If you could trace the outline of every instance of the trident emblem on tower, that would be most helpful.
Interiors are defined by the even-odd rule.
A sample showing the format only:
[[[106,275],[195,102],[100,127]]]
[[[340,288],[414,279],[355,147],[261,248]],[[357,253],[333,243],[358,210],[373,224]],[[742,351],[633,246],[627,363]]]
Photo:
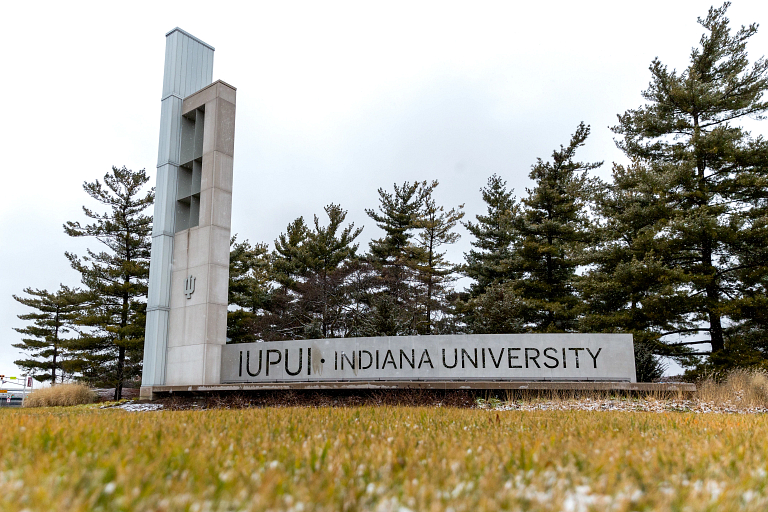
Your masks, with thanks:
[[[184,292],[188,300],[192,298],[191,297],[195,290],[195,282],[196,278],[190,274],[186,279],[185,282]]]

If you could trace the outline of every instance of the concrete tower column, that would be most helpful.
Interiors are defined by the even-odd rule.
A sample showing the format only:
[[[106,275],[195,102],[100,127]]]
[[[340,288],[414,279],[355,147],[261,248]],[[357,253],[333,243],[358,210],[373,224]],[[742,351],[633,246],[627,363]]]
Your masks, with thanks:
[[[217,81],[184,99],[182,106],[182,134],[176,204],[176,225],[172,264],[169,329],[165,385],[205,385],[220,384],[221,350],[226,341],[229,267],[229,247],[231,218],[236,89],[221,81]]]
[[[176,229],[176,198],[179,173],[182,127],[182,104],[185,97],[211,84],[212,78],[214,48],[179,28],[175,28],[166,35],[165,63],[162,96],[156,191],[147,310],[142,386],[164,385],[166,378],[166,357],[168,345],[173,247]]]

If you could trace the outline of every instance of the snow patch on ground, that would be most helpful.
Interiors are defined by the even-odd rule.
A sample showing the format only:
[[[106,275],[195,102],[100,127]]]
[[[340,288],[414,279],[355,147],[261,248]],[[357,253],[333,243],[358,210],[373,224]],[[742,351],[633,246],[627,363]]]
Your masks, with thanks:
[[[136,403],[127,403],[122,405],[116,407],[116,408],[131,412],[146,412],[162,410],[163,408],[163,404],[149,403],[138,404]]]
[[[569,411],[573,410],[596,411],[620,411],[653,412],[659,413],[670,412],[716,413],[722,414],[729,413],[751,414],[768,413],[768,407],[747,406],[736,403],[729,402],[718,404],[697,400],[668,400],[644,399],[633,400],[621,399],[600,399],[582,398],[569,400],[551,400],[508,402],[495,407],[485,404],[481,405],[480,408],[503,411],[508,410],[535,411]]]

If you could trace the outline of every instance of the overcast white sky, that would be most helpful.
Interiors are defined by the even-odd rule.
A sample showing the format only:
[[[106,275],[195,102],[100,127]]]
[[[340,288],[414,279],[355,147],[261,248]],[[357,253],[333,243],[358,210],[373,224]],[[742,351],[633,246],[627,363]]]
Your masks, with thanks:
[[[63,252],[81,253],[95,242],[65,236],[63,222],[83,219],[81,205],[95,206],[82,189],[82,182],[100,178],[114,165],[147,170],[155,181],[165,34],[177,25],[215,47],[214,76],[238,88],[234,174],[233,232],[252,241],[272,242],[293,218],[322,213],[323,206],[334,201],[350,211],[347,219],[365,227],[361,248],[380,233],[363,209],[377,207],[377,189],[408,180],[439,179],[437,199],[448,207],[463,203],[470,218],[485,209],[478,191],[493,172],[502,175],[520,196],[525,193],[531,164],[565,142],[582,119],[594,129],[580,158],[607,162],[598,174],[606,177],[613,161],[624,161],[607,126],[614,126],[617,114],[642,104],[640,93],[651,79],[647,67],[656,55],[671,67],[682,68],[703,30],[695,21],[713,4],[707,1],[646,0],[631,2],[325,2],[15,2],[4,5],[0,25],[0,40],[3,50],[1,145],[4,155],[3,198],[0,202],[0,374],[14,374],[19,334],[11,329],[25,325],[15,316],[27,310],[11,298],[27,286],[55,290],[60,284],[79,285],[79,277],[69,266]],[[763,27],[748,47],[752,60],[768,53],[768,2],[737,0],[728,12],[734,26],[762,21]],[[448,253],[453,261],[460,262],[471,241],[462,228],[462,239]],[[767,133],[763,122],[754,133]]]

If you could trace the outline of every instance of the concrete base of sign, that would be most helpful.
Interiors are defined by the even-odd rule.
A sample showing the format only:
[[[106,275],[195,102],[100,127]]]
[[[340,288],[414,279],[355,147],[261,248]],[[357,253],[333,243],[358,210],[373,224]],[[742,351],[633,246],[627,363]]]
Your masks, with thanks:
[[[198,393],[221,392],[295,390],[318,391],[347,390],[385,390],[408,389],[445,390],[493,390],[546,391],[591,391],[653,393],[691,393],[696,391],[696,385],[688,383],[642,383],[599,381],[501,381],[477,380],[475,381],[340,381],[306,382],[251,383],[233,384],[184,386],[146,386],[141,388],[141,398],[152,400],[168,394],[179,393]]]

